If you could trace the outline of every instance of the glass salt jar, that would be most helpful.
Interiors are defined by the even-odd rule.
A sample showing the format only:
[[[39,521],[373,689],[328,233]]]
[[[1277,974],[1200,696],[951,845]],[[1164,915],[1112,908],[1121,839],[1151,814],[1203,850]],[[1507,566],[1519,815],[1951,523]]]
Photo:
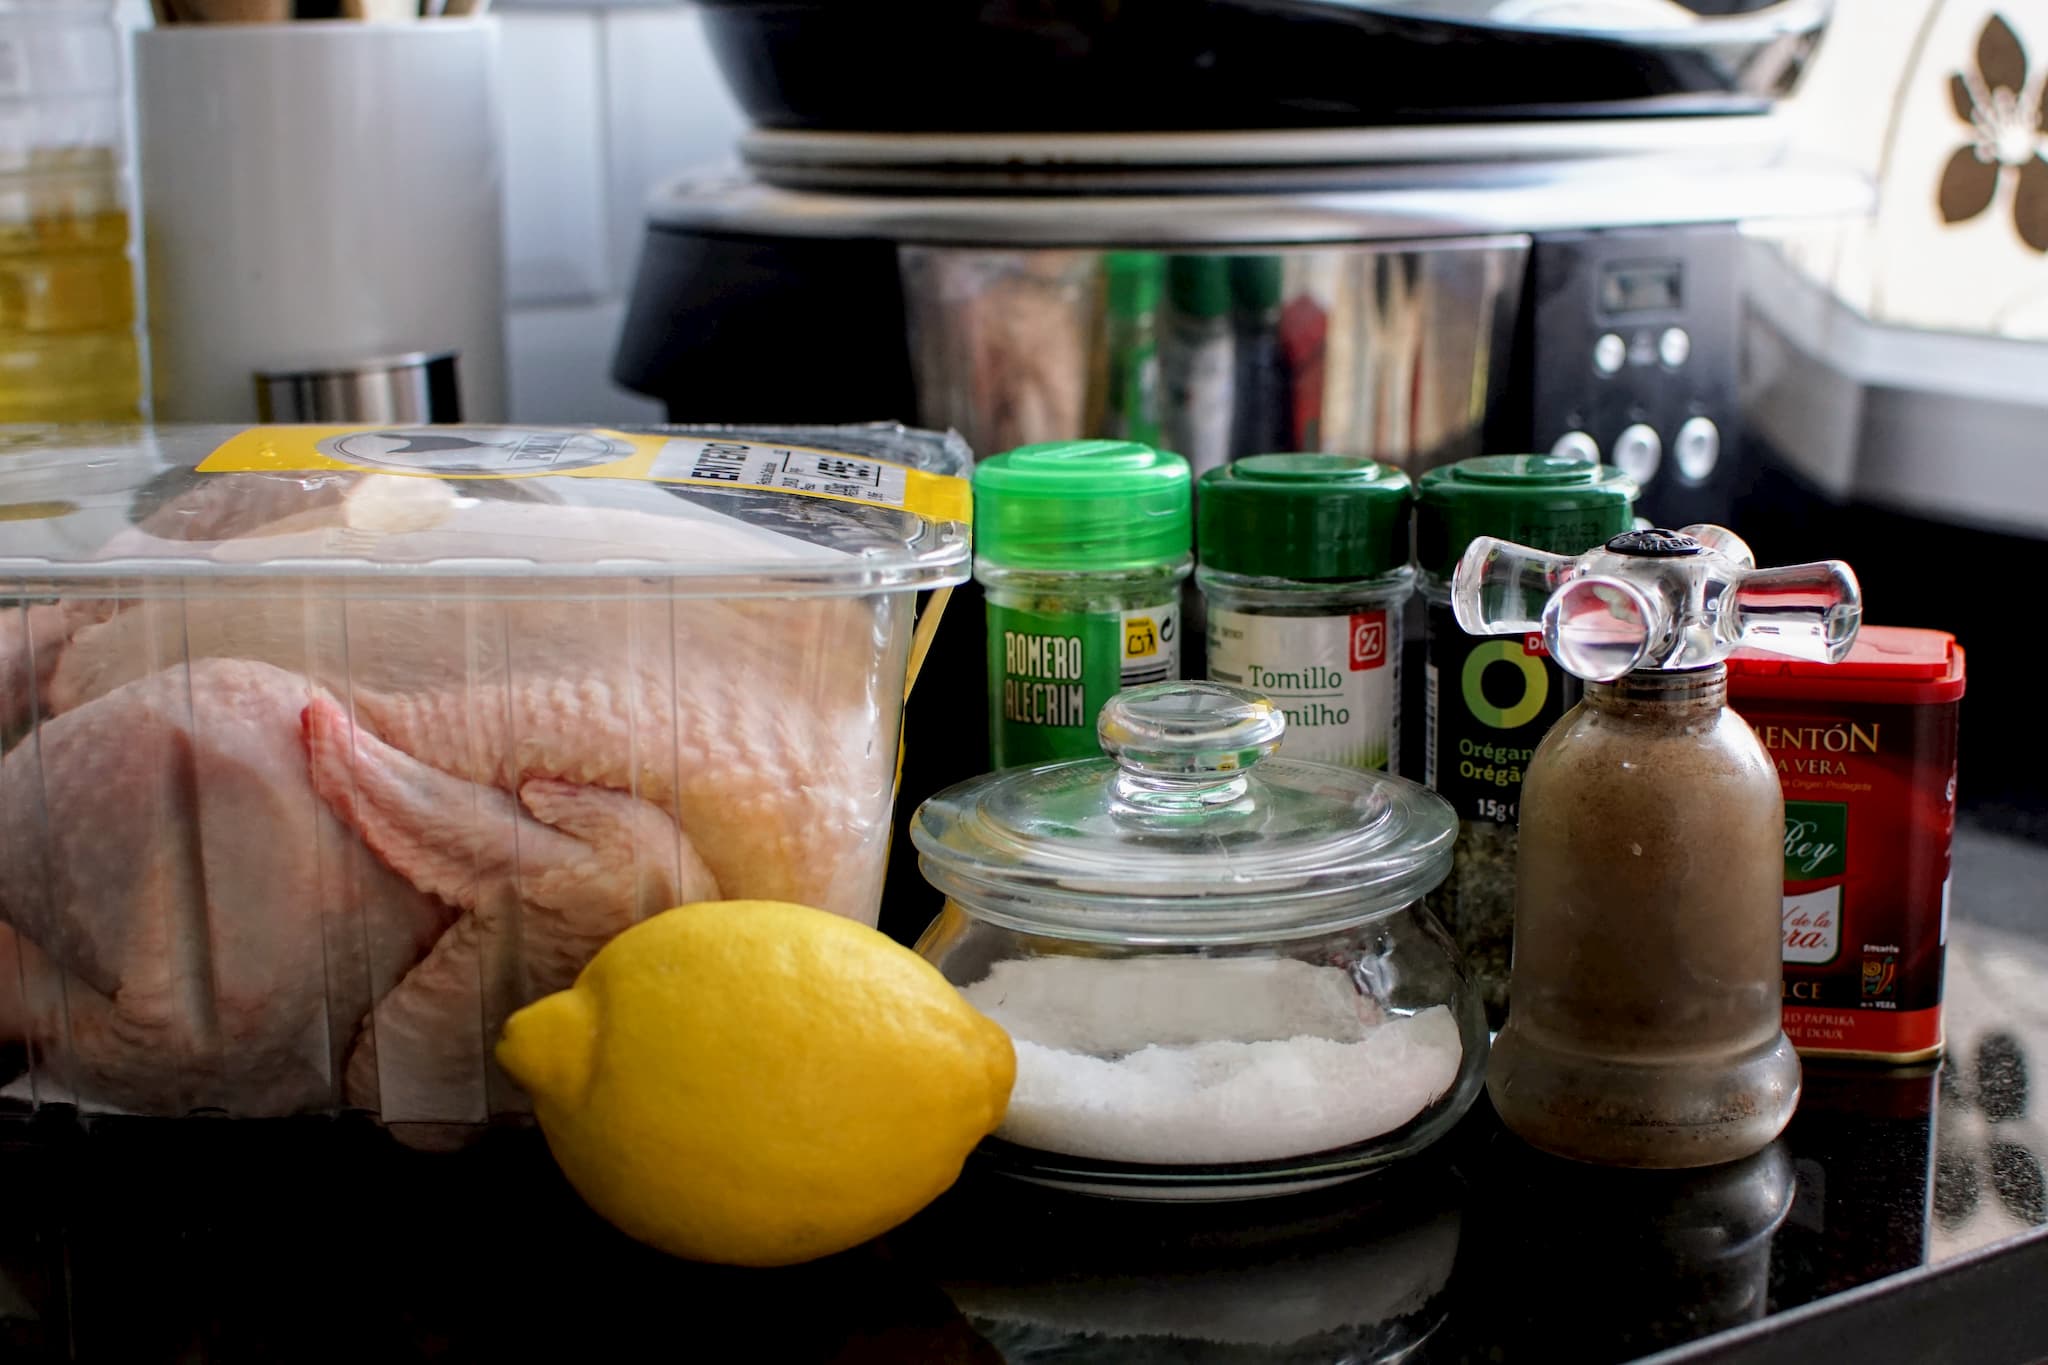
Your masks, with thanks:
[[[1006,1120],[984,1151],[1000,1170],[1041,1184],[1132,1199],[1232,1199],[1290,1193],[1342,1181],[1426,1146],[1454,1125],[1479,1091],[1488,1042],[1482,1005],[1449,938],[1420,902],[1446,875],[1458,821],[1451,807],[1421,785],[1380,773],[1275,756],[1286,721],[1265,697],[1213,682],[1170,682],[1126,690],[1104,705],[1097,732],[1106,757],[995,773],[946,790],[920,806],[910,828],[924,875],[947,899],[917,948],[1016,1041],[1018,1074]]]

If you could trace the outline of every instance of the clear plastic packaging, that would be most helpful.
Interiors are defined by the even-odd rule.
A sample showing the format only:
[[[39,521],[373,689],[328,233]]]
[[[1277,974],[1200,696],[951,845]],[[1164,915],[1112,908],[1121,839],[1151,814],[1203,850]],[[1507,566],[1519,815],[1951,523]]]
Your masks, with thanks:
[[[959,582],[968,568],[964,445],[894,427],[642,433],[475,427],[85,429],[21,434],[0,466],[6,601],[0,627],[0,1037],[30,1045],[13,1096],[133,1112],[271,1114],[355,1106],[399,1123],[470,1124],[526,1107],[490,1059],[499,1023],[513,1008],[566,984],[611,934],[673,903],[726,896],[797,900],[874,923],[885,861],[917,590]]]

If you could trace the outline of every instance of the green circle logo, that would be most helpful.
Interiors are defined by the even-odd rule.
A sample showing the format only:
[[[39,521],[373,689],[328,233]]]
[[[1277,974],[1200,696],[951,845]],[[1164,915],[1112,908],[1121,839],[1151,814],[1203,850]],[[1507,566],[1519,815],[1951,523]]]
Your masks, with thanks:
[[[1519,638],[1509,637],[1487,641],[1473,650],[1466,660],[1462,675],[1462,692],[1468,709],[1475,718],[1491,727],[1505,729],[1522,726],[1535,718],[1547,699],[1549,678],[1541,658],[1527,653]],[[1481,683],[1488,665],[1495,662],[1507,662],[1521,674],[1523,681],[1522,695],[1514,704],[1505,708],[1496,706],[1486,699]]]

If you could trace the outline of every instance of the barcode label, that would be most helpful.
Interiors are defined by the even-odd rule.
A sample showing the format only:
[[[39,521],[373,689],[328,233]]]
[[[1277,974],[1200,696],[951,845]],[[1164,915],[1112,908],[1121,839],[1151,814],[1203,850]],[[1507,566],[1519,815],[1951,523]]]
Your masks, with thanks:
[[[817,496],[842,498],[894,507],[904,507],[908,471],[900,465],[817,449],[760,445],[746,442],[691,439],[669,441],[656,456],[648,475],[654,481],[775,490]]]
[[[968,523],[972,513],[968,479],[856,454],[736,438],[710,439],[592,429],[459,425],[416,427],[259,426],[240,431],[217,447],[196,468],[201,473],[274,473],[337,469],[447,479],[498,479],[536,476],[647,481],[705,488],[744,489],[847,501],[899,510],[935,522]]]

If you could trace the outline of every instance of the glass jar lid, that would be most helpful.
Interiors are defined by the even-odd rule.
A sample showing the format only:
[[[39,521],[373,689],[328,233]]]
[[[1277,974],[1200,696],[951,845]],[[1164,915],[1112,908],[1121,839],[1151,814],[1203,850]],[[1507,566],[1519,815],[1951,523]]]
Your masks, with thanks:
[[[1101,710],[1097,735],[1107,757],[990,774],[940,792],[918,808],[910,828],[926,879],[974,915],[1029,933],[1117,942],[1243,942],[1327,932],[1407,904],[1437,885],[1448,872],[1457,819],[1446,801],[1415,783],[1383,774],[1274,756],[1286,724],[1280,709],[1256,693],[1209,682],[1170,682],[1130,689],[1113,697]]]

